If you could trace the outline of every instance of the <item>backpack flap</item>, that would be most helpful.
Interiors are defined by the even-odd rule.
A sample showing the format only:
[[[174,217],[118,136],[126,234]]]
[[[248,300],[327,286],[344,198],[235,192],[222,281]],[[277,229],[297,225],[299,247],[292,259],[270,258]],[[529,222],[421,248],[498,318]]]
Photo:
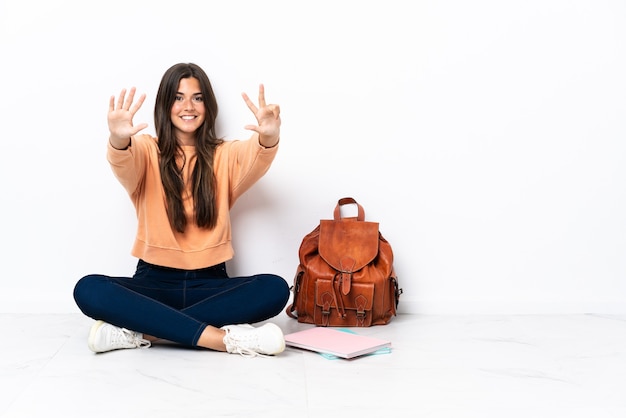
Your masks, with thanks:
[[[347,295],[350,291],[351,287],[352,273],[358,271],[373,261],[378,254],[379,246],[379,224],[375,222],[370,222],[354,220],[320,220],[319,254],[327,264],[340,273],[341,294]]]

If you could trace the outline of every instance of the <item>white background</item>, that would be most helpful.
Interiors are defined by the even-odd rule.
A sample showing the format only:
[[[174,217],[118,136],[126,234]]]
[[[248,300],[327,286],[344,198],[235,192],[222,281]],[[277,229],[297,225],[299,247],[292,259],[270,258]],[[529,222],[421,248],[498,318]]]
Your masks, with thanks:
[[[211,78],[220,104],[219,133],[229,139],[249,136],[242,126],[255,121],[239,95],[243,90],[255,98],[259,82],[265,84],[268,101],[282,105],[282,146],[272,169],[232,210],[236,255],[229,265],[230,274],[278,273],[291,283],[298,262],[297,251],[303,236],[332,214],[338,198],[351,195],[364,206],[367,220],[376,221],[394,249],[396,268],[403,291],[400,312],[432,314],[459,313],[626,313],[626,3],[620,0],[433,1],[154,1],[0,0],[0,79],[2,272],[0,278],[0,312],[78,312],[71,295],[75,282],[88,272],[130,276],[137,261],[129,254],[135,230],[134,211],[125,192],[112,175],[105,158],[108,98],[133,85],[149,97],[134,121],[150,123],[147,133],[153,133],[152,115],[155,92],[163,72],[177,61],[201,64]]]

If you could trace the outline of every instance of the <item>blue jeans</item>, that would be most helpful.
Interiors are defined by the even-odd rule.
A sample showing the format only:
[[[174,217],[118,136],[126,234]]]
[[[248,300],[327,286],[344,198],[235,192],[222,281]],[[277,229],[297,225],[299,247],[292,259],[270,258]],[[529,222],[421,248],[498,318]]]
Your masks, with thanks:
[[[229,277],[224,263],[212,267],[195,270],[182,270],[157,266],[139,260],[133,277],[111,277],[103,275],[88,275],[80,279],[74,289],[74,298],[78,306],[85,315],[121,327],[188,346],[196,346],[201,333],[207,325],[218,327],[231,324],[254,323],[266,320],[279,314],[286,305],[290,293],[288,283],[278,275],[260,274],[247,277]]]

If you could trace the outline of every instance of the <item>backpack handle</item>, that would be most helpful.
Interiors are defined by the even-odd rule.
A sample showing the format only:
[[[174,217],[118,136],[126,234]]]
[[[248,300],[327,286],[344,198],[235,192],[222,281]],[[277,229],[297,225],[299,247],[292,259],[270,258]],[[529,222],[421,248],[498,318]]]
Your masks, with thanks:
[[[364,209],[354,198],[350,197],[345,197],[338,200],[338,203],[334,211],[334,220],[338,220],[342,219],[340,210],[341,206],[349,204],[353,204],[357,205],[358,210],[358,214],[356,218],[357,221],[364,221],[365,219]],[[345,219],[349,219],[354,220],[354,217],[342,218]]]

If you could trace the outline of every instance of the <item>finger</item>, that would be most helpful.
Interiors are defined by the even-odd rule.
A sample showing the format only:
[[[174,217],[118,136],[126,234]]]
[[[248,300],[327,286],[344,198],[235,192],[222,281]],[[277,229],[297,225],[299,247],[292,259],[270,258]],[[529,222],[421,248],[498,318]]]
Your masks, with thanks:
[[[126,92],[126,89],[122,89],[119,96],[117,103],[116,109],[121,109],[123,108],[124,100]]]
[[[142,94],[139,98],[136,103],[132,105],[133,106],[129,109],[132,114],[134,115],[139,109],[142,105],[146,97],[146,94]]]
[[[146,128],[147,128],[148,124],[146,123],[142,123],[136,126],[135,126],[131,132],[131,136],[134,135],[140,131]]]
[[[109,105],[109,112],[112,112],[115,108],[115,97],[113,94],[110,98]]]
[[[129,110],[133,102],[136,89],[135,87],[132,87],[129,91],[127,99],[125,101],[124,105],[124,109]]]
[[[258,111],[258,109],[250,99],[246,93],[242,93],[242,96],[246,104],[251,111],[256,115],[256,114]]]
[[[280,116],[280,106],[278,105],[271,105],[271,109],[274,116],[277,120]]]
[[[259,106],[261,107],[265,107],[266,105],[265,97],[264,86],[265,85],[261,84],[259,86]]]

